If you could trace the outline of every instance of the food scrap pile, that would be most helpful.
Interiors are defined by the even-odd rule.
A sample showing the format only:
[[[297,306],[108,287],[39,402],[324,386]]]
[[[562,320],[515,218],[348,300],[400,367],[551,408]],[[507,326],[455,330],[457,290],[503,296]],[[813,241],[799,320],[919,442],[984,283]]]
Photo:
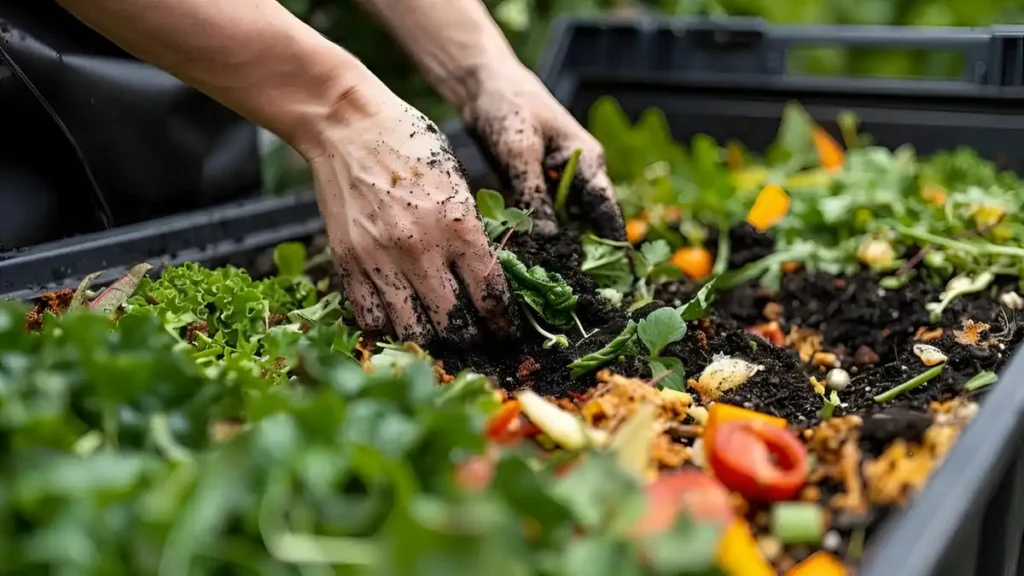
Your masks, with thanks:
[[[851,115],[841,116],[842,146],[796,106],[788,107],[776,143],[763,159],[700,135],[687,147],[673,141],[656,110],[630,125],[613,101],[601,100],[593,109],[590,129],[603,141],[628,225],[627,243],[600,238],[573,223],[572,160],[560,176],[555,211],[567,217],[556,239],[533,239],[530,215],[507,205],[497,192],[480,191],[477,205],[522,314],[523,342],[425,350],[411,343],[369,339],[355,330],[347,303],[323,265],[331,257],[296,241],[274,249],[270,275],[188,264],[154,275],[142,264],[102,291],[92,291],[87,277],[78,289],[47,295],[30,310],[11,302],[0,307],[0,555],[16,573],[216,574],[243,570],[263,574],[701,574],[806,576],[851,574],[891,508],[909,505],[979,410],[978,402],[1022,337],[1023,221],[1011,209],[1024,202],[1024,184],[964,150],[918,161],[911,151],[874,149]]]

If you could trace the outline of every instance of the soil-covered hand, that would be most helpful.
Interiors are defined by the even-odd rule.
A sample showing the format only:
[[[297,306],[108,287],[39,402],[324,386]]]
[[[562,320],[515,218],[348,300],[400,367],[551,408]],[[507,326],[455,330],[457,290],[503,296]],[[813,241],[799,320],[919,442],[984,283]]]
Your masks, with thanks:
[[[597,233],[608,239],[625,240],[624,224],[612,184],[607,175],[602,147],[551,94],[539,79],[525,67],[516,62],[478,74],[467,87],[465,103],[461,107],[462,120],[479,141],[510,188],[513,203],[522,208],[532,210],[535,234],[550,235],[557,231],[556,218],[545,172],[561,173],[575,149],[582,151],[571,188],[570,203],[576,203]]]
[[[310,160],[318,201],[347,297],[352,301],[358,323],[366,332],[394,332],[401,338],[426,344],[436,336],[459,341],[475,338],[480,332],[480,319],[496,334],[505,336],[511,328],[508,318],[509,295],[505,278],[490,248],[462,168],[445,138],[432,122],[375,80],[365,82],[338,105],[345,121],[331,122],[324,130],[322,151]]]

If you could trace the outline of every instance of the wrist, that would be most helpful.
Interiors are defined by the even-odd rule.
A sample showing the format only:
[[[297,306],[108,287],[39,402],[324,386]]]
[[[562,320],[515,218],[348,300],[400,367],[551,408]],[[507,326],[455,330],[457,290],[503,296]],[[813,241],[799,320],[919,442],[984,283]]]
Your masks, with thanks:
[[[383,96],[391,92],[354,56],[332,43],[330,50],[326,50],[305,62],[304,81],[291,84],[286,94],[275,102],[274,123],[280,127],[275,132],[308,161],[322,156],[326,151],[331,135],[337,128],[374,115],[379,111]]]
[[[533,73],[517,59],[513,52],[508,54],[496,54],[483,58],[478,58],[457,68],[452,69],[442,82],[447,88],[439,91],[445,99],[460,111],[475,104],[486,91],[508,87],[510,88],[526,75]]]

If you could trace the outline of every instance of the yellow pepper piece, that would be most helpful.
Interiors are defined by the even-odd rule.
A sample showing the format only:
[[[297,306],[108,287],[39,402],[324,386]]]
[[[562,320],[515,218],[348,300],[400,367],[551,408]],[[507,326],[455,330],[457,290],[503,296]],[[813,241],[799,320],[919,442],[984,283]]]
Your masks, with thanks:
[[[719,543],[716,557],[717,565],[724,573],[730,576],[774,576],[778,574],[761,552],[753,535],[749,524],[741,518],[737,518],[729,525]]]
[[[784,429],[788,424],[786,419],[719,402],[710,405],[707,423],[702,436],[706,456],[713,445],[715,431],[718,427],[727,422],[751,420],[764,422]]]
[[[841,146],[821,127],[815,127],[813,134],[815,146],[818,153],[820,166],[828,171],[836,171],[842,168],[845,158],[844,152]]]
[[[806,558],[795,566],[785,572],[785,576],[846,576],[851,573],[844,564],[831,553],[824,551],[819,551]]]
[[[768,172],[766,168],[762,166],[752,166],[732,172],[731,177],[732,182],[737,190],[752,190],[760,188],[764,183],[768,176]]]
[[[833,175],[826,170],[818,169],[813,169],[800,172],[793,174],[786,178],[783,184],[787,188],[793,189],[804,188],[814,188],[827,186],[833,180]]]
[[[1005,215],[1005,211],[1001,207],[993,205],[981,205],[974,209],[972,213],[972,217],[976,225],[980,229],[988,229],[997,225]]]
[[[763,232],[783,219],[788,212],[790,205],[790,197],[779,185],[768,185],[761,190],[747,216],[747,222],[759,231]]]

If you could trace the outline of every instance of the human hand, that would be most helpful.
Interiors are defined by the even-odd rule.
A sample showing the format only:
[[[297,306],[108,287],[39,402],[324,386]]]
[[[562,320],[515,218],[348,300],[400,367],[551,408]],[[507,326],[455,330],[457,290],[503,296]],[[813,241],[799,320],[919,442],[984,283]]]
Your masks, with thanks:
[[[510,333],[509,294],[502,267],[495,261],[462,168],[444,136],[430,120],[394,95],[375,78],[368,78],[338,102],[338,119],[327,122],[316,157],[309,158],[319,205],[346,294],[354,307],[357,323],[368,332],[393,332],[403,339],[426,343],[436,336],[462,342],[478,337],[482,323],[500,336]]]
[[[570,202],[575,202],[597,234],[608,239],[625,240],[624,224],[613,186],[606,173],[603,150],[599,142],[580,125],[533,73],[517,61],[507,61],[479,71],[468,81],[460,111],[464,123],[480,142],[511,190],[513,204],[532,211],[535,234],[550,235],[557,231],[557,221],[545,174],[549,170],[560,175],[575,149],[582,150],[570,193]]]

